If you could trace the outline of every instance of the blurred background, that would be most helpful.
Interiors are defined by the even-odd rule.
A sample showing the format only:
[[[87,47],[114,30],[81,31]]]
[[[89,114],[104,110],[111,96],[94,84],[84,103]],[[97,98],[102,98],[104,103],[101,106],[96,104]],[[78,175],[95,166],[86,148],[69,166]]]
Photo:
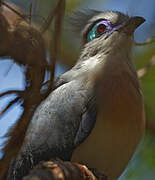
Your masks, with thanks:
[[[127,169],[121,177],[120,180],[155,180],[155,65],[149,71],[141,80],[141,84],[144,97],[145,106],[147,122],[147,127],[146,134],[137,151],[129,164]],[[66,0],[66,17],[73,11],[79,9],[84,9],[109,10],[114,10],[123,12],[129,15],[143,16],[147,21],[135,31],[135,38],[136,42],[143,42],[149,38],[155,37],[155,1],[153,0],[95,0]],[[72,33],[70,28],[65,23],[62,29],[61,48],[59,53],[59,57],[57,62],[56,73],[55,75],[57,76],[73,66],[77,59],[79,54],[79,39]],[[23,89],[23,70],[9,59],[5,60],[1,59],[0,64],[0,92],[3,92],[9,89]],[[34,22],[41,26],[43,22],[43,18],[38,17],[42,17],[46,18],[50,11],[56,6],[57,0],[33,0],[33,14],[38,16],[31,16]],[[134,62],[137,69],[143,68],[148,63],[152,56],[155,56],[155,43],[146,46],[134,48]],[[3,136],[11,125],[17,120],[19,116],[22,112],[20,105],[16,105],[2,117],[0,119],[0,143],[1,148],[4,140]],[[32,3],[32,0],[13,0],[9,2],[13,2],[22,8],[24,12],[29,13],[30,4]],[[13,96],[8,96],[0,99],[0,111],[5,106],[7,102],[13,98]],[[50,37],[52,39],[52,32]],[[48,39],[46,36],[47,42],[48,44]],[[86,151],[87,154],[87,148]]]

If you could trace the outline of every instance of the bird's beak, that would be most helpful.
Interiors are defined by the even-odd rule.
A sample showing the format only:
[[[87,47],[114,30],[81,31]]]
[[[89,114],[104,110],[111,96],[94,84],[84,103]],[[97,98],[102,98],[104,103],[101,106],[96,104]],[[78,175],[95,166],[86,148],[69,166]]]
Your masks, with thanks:
[[[130,35],[133,34],[133,33],[136,29],[138,27],[143,23],[145,22],[145,19],[142,17],[138,16],[134,16],[134,17],[129,18],[129,20],[127,20],[121,28],[122,30],[123,31],[128,34]]]
[[[106,39],[115,31],[121,31],[129,35],[132,35],[136,28],[140,26],[141,24],[145,22],[145,19],[143,17],[137,16],[135,16],[130,18],[124,23],[119,25],[112,29],[113,30],[109,32],[105,38]]]

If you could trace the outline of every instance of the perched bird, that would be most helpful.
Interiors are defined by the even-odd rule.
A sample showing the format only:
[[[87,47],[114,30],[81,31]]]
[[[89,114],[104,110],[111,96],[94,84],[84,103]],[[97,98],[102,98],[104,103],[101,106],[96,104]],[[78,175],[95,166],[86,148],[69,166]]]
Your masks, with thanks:
[[[80,33],[82,50],[79,59],[73,68],[67,72],[56,78],[53,92],[39,105],[34,114],[28,129],[24,144],[18,157],[11,162],[6,179],[9,180],[18,180],[22,177],[27,174],[30,169],[40,161],[47,160],[51,158],[57,157],[63,160],[71,160],[73,153],[73,160],[83,163],[89,167],[96,168],[104,174],[108,176],[108,180],[116,180],[121,174],[127,165],[140,141],[144,134],[145,123],[143,103],[143,99],[136,71],[133,65],[131,52],[134,40],[133,35],[135,29],[145,21],[144,18],[136,16],[130,17],[120,12],[108,11],[104,12],[94,11],[87,11],[85,12],[75,13],[76,17],[73,26]],[[87,153],[83,153],[84,147],[87,147]],[[94,146],[96,153],[94,152]]]

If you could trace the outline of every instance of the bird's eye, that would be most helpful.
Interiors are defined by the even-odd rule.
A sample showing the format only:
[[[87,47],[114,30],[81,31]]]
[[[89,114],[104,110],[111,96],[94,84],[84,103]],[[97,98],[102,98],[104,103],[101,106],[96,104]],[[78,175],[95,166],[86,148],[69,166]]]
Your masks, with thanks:
[[[94,25],[90,31],[89,32],[87,36],[88,41],[90,41],[101,36],[101,35],[105,33],[107,28],[105,24],[104,25],[105,21],[103,22],[104,21],[100,22]]]
[[[103,34],[106,28],[107,27],[103,24],[99,24],[97,27],[97,31],[99,34]]]

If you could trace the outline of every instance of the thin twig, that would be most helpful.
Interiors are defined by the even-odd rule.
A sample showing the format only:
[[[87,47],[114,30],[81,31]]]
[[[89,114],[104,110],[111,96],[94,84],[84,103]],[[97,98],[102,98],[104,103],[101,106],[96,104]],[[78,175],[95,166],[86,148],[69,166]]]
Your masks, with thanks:
[[[50,50],[52,55],[53,54],[51,58],[51,77],[50,79],[52,83],[54,79],[55,68],[57,57],[58,50],[60,46],[59,43],[60,45],[60,39],[61,29],[62,23],[62,19],[64,15],[65,5],[65,1],[63,0],[59,0],[58,5],[56,9],[57,11],[57,15],[55,21],[55,25],[53,37],[54,37],[53,41],[54,43],[53,48],[53,50],[51,46]],[[52,86],[53,88],[53,85]]]
[[[29,24],[31,24],[32,18],[32,3],[30,4],[30,8],[29,13],[30,11],[29,16]]]
[[[12,68],[14,64],[14,62],[11,62],[7,70],[5,71],[4,76],[7,76],[10,71]]]
[[[63,8],[64,10],[65,4],[64,6],[65,2],[64,0],[59,0],[59,1],[55,9],[51,11],[47,18],[46,19],[45,23],[42,25],[40,30],[43,35],[49,28],[49,26],[50,26],[53,19],[58,13],[59,15],[59,13]]]
[[[2,97],[6,95],[12,94],[16,94],[21,96],[22,95],[24,94],[23,91],[17,90],[10,90],[5,92],[0,94],[0,97]]]
[[[57,14],[55,18],[55,24],[53,37],[53,41],[50,40],[50,48],[49,46],[50,56],[51,67],[50,74],[50,81],[48,89],[44,96],[45,99],[49,94],[53,88],[54,79],[55,69],[57,57],[60,41],[61,33],[62,20],[64,15],[65,9],[65,0],[59,0],[58,4],[56,8],[57,10]],[[43,30],[47,30],[46,28]],[[44,31],[41,32],[44,33]]]
[[[150,69],[154,64],[155,66],[155,55],[154,55],[149,62],[145,67],[138,70],[137,73],[139,78],[142,78]]]
[[[134,42],[134,45],[137,46],[143,46],[151,44],[155,42],[155,39],[149,39],[145,42],[141,43]]]
[[[26,19],[28,17],[25,15],[20,13],[20,12],[13,8],[7,3],[3,1],[1,1],[1,4],[5,6],[16,14],[21,18],[28,23]]]
[[[20,97],[16,97],[15,99],[10,102],[9,103],[0,113],[0,116],[4,114],[9,108],[20,100]]]

